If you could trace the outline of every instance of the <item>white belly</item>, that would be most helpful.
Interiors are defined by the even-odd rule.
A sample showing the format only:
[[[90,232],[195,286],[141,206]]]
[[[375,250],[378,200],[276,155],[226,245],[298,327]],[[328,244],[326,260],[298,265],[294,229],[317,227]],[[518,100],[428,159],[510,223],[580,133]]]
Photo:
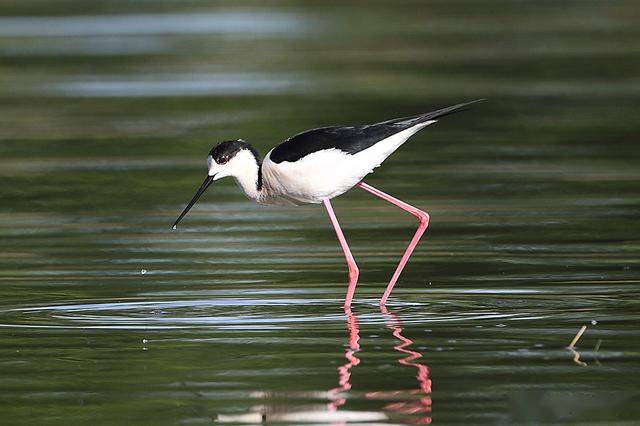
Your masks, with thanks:
[[[258,202],[270,204],[294,204],[319,203],[325,199],[330,199],[340,195],[352,188],[377,167],[390,155],[411,136],[421,129],[435,121],[431,121],[420,124],[391,136],[362,151],[352,155],[337,149],[322,150],[308,155],[295,162],[287,162],[275,163],[270,160],[270,151],[265,157],[262,167],[264,191]]]

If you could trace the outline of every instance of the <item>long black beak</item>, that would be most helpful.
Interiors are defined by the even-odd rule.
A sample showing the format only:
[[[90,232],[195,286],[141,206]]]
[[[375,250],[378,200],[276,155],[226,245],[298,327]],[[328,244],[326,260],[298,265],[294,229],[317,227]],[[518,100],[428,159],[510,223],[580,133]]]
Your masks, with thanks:
[[[207,176],[202,184],[199,188],[196,193],[192,199],[182,212],[174,223],[172,227],[175,230],[177,227],[177,225],[181,220],[188,212],[210,185],[214,181],[214,176]]]

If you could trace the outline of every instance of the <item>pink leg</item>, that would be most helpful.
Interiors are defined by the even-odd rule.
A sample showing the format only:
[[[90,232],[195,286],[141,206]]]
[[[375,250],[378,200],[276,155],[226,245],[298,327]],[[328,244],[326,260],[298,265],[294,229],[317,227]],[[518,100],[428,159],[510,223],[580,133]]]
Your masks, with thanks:
[[[356,185],[376,196],[391,203],[417,217],[419,221],[418,228],[415,233],[399,263],[380,301],[380,305],[384,306],[396,282],[412,253],[428,226],[429,220],[429,215],[425,212],[414,207],[379,190],[363,182],[361,182]]]
[[[349,308],[351,304],[358,280],[359,272],[358,268],[349,248],[346,240],[339,225],[331,204],[328,199],[322,201],[327,211],[345,256],[349,270],[349,283],[345,300],[344,305],[345,308]]]

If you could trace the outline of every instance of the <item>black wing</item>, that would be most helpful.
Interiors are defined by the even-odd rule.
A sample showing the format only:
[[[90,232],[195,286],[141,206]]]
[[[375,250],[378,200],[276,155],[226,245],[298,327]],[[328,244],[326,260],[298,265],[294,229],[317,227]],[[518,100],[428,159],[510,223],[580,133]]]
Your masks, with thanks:
[[[273,149],[269,157],[274,163],[289,162],[294,162],[314,152],[329,149],[338,149],[349,154],[355,154],[372,146],[378,142],[401,131],[423,122],[434,120],[447,115],[464,110],[468,106],[483,99],[459,104],[424,114],[390,120],[370,125],[356,126],[342,126],[324,127],[306,131],[291,137]]]

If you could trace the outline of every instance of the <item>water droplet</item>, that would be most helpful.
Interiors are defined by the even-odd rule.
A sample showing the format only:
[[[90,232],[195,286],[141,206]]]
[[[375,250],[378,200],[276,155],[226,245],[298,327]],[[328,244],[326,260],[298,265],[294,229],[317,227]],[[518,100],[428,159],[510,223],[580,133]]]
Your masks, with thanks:
[[[172,230],[176,230],[177,229],[177,225],[173,225],[172,228]]]
[[[592,320],[591,323],[593,325],[597,325],[597,320]]]
[[[143,337],[142,342],[144,344],[148,343],[148,341],[145,337],[144,339]]]
[[[147,272],[147,270],[145,269],[141,269],[140,273],[143,275],[145,275]]]

